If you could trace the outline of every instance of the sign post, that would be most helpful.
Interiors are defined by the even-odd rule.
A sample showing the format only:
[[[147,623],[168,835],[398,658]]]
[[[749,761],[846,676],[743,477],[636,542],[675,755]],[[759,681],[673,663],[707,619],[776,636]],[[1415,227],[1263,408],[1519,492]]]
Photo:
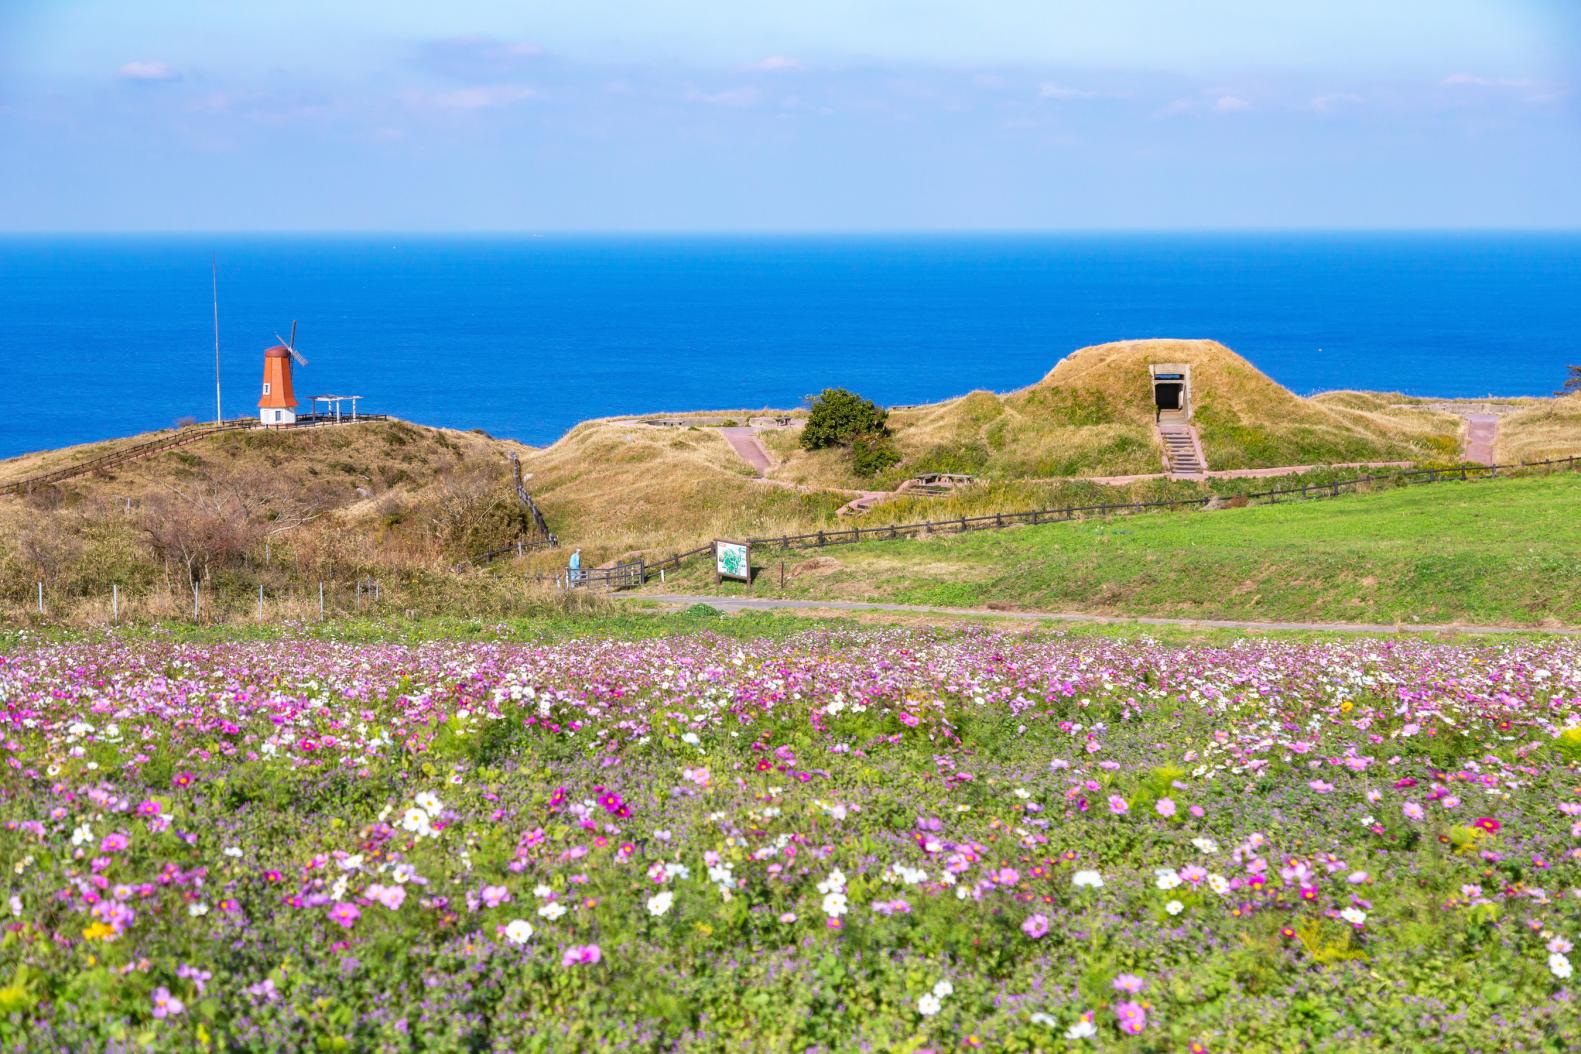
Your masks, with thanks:
[[[728,579],[751,583],[750,543],[716,539],[713,545],[715,580],[716,584]]]

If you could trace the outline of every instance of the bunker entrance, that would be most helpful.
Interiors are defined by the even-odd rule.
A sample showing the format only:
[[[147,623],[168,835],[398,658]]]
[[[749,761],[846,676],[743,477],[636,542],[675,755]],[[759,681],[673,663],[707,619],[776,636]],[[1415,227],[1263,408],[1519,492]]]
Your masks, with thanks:
[[[1192,411],[1190,395],[1190,366],[1185,364],[1154,364],[1149,367],[1155,407],[1155,417],[1160,422],[1186,422],[1191,419]]]

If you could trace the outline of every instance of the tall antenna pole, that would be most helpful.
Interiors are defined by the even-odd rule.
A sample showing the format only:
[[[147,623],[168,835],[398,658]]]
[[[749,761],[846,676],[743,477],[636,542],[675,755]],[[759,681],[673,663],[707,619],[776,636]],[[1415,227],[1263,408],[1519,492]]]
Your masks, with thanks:
[[[223,422],[221,403],[220,374],[220,354],[219,331],[217,297],[217,253],[211,257],[211,274],[213,289],[213,308],[215,351],[216,420],[217,426]]]

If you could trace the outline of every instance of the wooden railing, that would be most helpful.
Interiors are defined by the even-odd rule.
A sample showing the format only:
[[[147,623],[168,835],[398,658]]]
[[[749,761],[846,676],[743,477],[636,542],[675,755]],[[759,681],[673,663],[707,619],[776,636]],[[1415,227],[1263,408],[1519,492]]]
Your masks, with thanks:
[[[1400,485],[1495,478],[1502,474],[1539,469],[1574,471],[1581,462],[1579,456],[1505,465],[1466,465],[1453,468],[1435,468],[1359,476],[1351,479],[1278,488],[1241,495],[1076,506],[1003,513],[873,527],[859,527],[747,539],[755,549],[797,550],[940,533],[957,533],[1022,525],[1035,525],[1167,509],[1201,508],[1217,501],[1276,504],[1282,501],[1333,498],[1378,483]],[[644,563],[645,577],[680,569],[687,561],[712,552],[711,544]]]

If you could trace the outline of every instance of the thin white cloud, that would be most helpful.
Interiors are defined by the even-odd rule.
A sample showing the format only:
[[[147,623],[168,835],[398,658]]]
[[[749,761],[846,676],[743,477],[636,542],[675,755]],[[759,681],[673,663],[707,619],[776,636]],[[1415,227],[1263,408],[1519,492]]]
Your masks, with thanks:
[[[773,55],[764,58],[755,64],[753,68],[767,72],[792,72],[804,69],[803,64],[795,58],[779,55]]]
[[[1044,82],[1039,86],[1038,95],[1039,99],[1047,99],[1059,101],[1070,101],[1096,98],[1100,93],[1093,90],[1079,89],[1061,85],[1051,82]]]
[[[1195,111],[1198,107],[1198,103],[1194,100],[1187,98],[1180,98],[1171,101],[1153,112],[1152,117],[1156,119],[1165,119],[1187,115]]]
[[[1462,73],[1456,73],[1444,78],[1441,83],[1445,86],[1456,86],[1513,89],[1529,89],[1537,86],[1534,81],[1524,78],[1498,78]]]
[[[478,86],[442,92],[420,93],[410,97],[412,102],[441,109],[468,111],[477,111],[505,107],[528,101],[539,97],[539,93],[529,86],[514,84],[499,84]]]
[[[1308,107],[1312,110],[1319,113],[1329,113],[1344,105],[1364,103],[1362,96],[1352,93],[1330,93],[1316,96],[1309,100]]]
[[[1224,113],[1241,112],[1251,109],[1251,103],[1245,99],[1234,95],[1223,95],[1216,100],[1213,107],[1217,112]]]
[[[742,108],[756,105],[760,97],[758,90],[752,87],[743,87],[711,92],[707,92],[696,89],[689,89],[684,96],[686,101],[707,105]]]
[[[164,62],[148,60],[135,60],[126,63],[119,68],[117,75],[120,79],[146,83],[166,82],[180,80],[182,74]]]

